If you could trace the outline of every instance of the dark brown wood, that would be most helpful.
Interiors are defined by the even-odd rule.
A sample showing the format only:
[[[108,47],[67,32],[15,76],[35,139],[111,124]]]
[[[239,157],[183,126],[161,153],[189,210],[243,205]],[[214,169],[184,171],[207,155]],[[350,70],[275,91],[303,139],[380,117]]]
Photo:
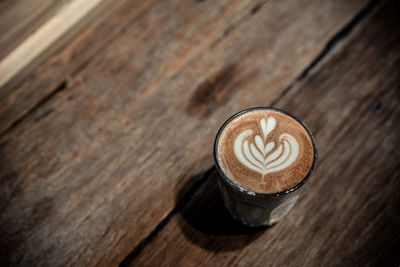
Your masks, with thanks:
[[[219,2],[161,1],[143,7],[122,34],[100,52],[77,74],[66,83],[65,89],[56,94],[0,138],[1,175],[0,228],[2,232],[2,249],[5,253],[4,263],[48,265],[114,265],[120,263],[159,223],[175,206],[177,194],[193,185],[192,176],[207,169],[212,165],[211,146],[217,128],[227,116],[240,109],[256,105],[268,105],[318,56],[332,36],[345,26],[364,5],[366,1],[304,1],[269,1],[263,6],[250,1],[223,1]],[[51,76],[51,69],[48,65],[43,79]],[[17,92],[13,99],[24,102]],[[46,84],[44,79],[36,83]],[[67,57],[69,49],[61,58]]]
[[[242,226],[231,218],[225,209],[216,185],[216,172],[213,168],[204,176],[206,181],[185,206],[175,213],[162,229],[141,250],[134,253],[124,262],[136,266],[185,266],[190,265],[223,266],[397,266],[400,262],[399,250],[400,246],[400,195],[398,191],[400,187],[400,112],[399,99],[400,75],[400,22],[398,18],[400,4],[394,0],[379,6],[379,10],[362,22],[345,42],[312,71],[311,75],[298,83],[277,103],[278,107],[288,110],[306,122],[315,135],[319,153],[319,159],[316,170],[294,210],[275,226],[265,229],[253,229]]]
[[[202,3],[194,1],[186,1],[182,3],[172,2],[165,3],[157,1],[138,1],[112,1],[88,28],[62,50],[51,57],[29,74],[32,68],[28,68],[0,89],[0,133],[8,129],[17,121],[23,118],[38,106],[45,99],[61,88],[78,73],[85,68],[94,55],[101,54],[105,47],[113,45],[113,40],[117,40],[129,30],[131,35],[129,39],[130,43],[127,47],[141,45],[145,47],[149,42],[149,48],[155,49],[162,46],[164,42],[173,42],[177,44],[175,50],[169,50],[169,57],[175,57],[174,63],[165,75],[173,75],[188,62],[203,52],[206,48],[224,38],[229,32],[249,16],[253,11],[254,7],[262,6],[265,0],[255,3],[251,1],[236,1],[228,5],[226,0],[214,2]],[[158,30],[158,24],[163,25],[166,30],[162,31]],[[143,39],[142,33],[151,36],[152,40],[147,37]],[[167,30],[175,32],[169,37]],[[188,28],[192,32],[184,32]],[[91,17],[96,18],[92,13]],[[172,18],[170,14],[175,14]]]

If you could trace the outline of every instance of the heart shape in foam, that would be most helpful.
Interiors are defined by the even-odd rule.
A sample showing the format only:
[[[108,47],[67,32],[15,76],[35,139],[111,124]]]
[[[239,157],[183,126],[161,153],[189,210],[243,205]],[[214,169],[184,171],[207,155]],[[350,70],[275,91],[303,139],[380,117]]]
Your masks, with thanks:
[[[238,160],[246,167],[261,174],[263,181],[266,174],[283,170],[291,166],[297,159],[299,152],[299,145],[296,139],[291,135],[287,133],[280,134],[279,143],[277,146],[274,141],[269,141],[268,137],[275,128],[276,126],[276,119],[271,116],[266,121],[263,117],[260,121],[260,127],[262,131],[263,138],[259,135],[254,136],[254,142],[249,143],[249,140],[254,131],[250,130],[245,130],[237,136],[234,142],[234,152]]]

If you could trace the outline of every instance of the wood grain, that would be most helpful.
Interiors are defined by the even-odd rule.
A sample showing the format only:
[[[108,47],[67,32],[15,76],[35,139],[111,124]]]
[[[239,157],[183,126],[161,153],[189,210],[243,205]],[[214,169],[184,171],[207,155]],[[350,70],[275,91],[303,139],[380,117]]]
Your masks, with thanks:
[[[210,3],[203,3],[194,1],[164,3],[157,1],[113,1],[105,11],[96,22],[60,52],[55,54],[40,66],[30,73],[28,77],[21,81],[29,72],[29,69],[19,73],[16,77],[0,89],[0,133],[10,128],[28,115],[51,96],[64,88],[66,83],[86,67],[88,63],[94,55],[99,54],[106,47],[112,45],[112,40],[116,40],[129,29],[132,33],[131,40],[132,44],[149,42],[149,39],[143,40],[133,38],[141,35],[141,32],[156,33],[153,37],[152,43],[160,46],[167,40],[182,44],[174,49],[180,49],[177,62],[183,65],[188,61],[192,59],[212,44],[223,38],[233,29],[265,3],[265,0],[254,3],[250,1],[239,1],[233,2],[227,7],[227,0]],[[177,32],[172,36],[164,31],[158,31],[157,23],[165,24],[166,29]],[[181,14],[172,18],[169,14]],[[191,32],[185,32],[185,28],[190,28]]]
[[[242,108],[255,105],[268,105],[317,57],[331,37],[350,21],[364,5],[366,1],[326,1],[307,0],[298,2],[286,1],[268,2],[264,5],[254,5],[253,1],[189,2],[176,1],[170,2],[160,1],[144,10],[117,39],[88,63],[85,68],[68,81],[65,88],[0,138],[0,151],[3,165],[0,169],[1,180],[0,225],[2,232],[1,250],[5,252],[1,262],[22,265],[114,265],[120,263],[154,228],[174,208],[177,194],[193,185],[192,176],[209,168],[211,164],[211,144],[217,128],[228,115]],[[217,91],[210,96],[206,93]]]
[[[2,59],[13,50],[25,39],[39,28],[49,19],[57,13],[63,6],[68,4],[72,0],[61,0],[57,1],[45,0],[33,0],[29,1],[17,0],[4,0],[0,2],[0,60]]]
[[[13,87],[17,85],[23,80],[39,65],[50,56],[62,48],[84,28],[103,14],[107,14],[110,0],[101,0],[91,1],[90,5],[79,0],[70,0],[51,12],[46,12],[47,16],[43,16],[48,20],[43,21],[43,17],[39,15],[41,24],[35,25],[34,29],[30,24],[25,26],[27,29],[23,31],[26,38],[15,44],[16,46],[3,57],[0,63],[1,82],[0,93],[3,95],[10,92]],[[48,17],[51,13],[52,17]],[[30,29],[31,31],[27,34]]]
[[[199,266],[396,266],[400,263],[398,251],[400,244],[400,196],[398,192],[400,185],[400,112],[399,99],[400,75],[400,23],[397,15],[400,10],[399,3],[392,1],[383,5],[375,14],[360,25],[347,41],[308,77],[295,85],[293,89],[281,99],[277,106],[290,111],[306,122],[316,138],[320,158],[316,170],[295,208],[285,219],[274,226],[266,229],[253,229],[242,226],[230,218],[222,203],[216,184],[216,171],[212,169],[204,175],[206,181],[185,206],[176,213],[142,250],[131,256],[130,266]]]
[[[51,48],[55,46],[57,41],[67,34],[69,30],[77,28],[78,23],[91,13],[95,8],[101,4],[103,0],[94,0],[87,2],[84,0],[72,0],[69,4],[65,5],[61,10],[42,25],[33,33],[23,41],[11,52],[0,61],[0,87],[4,86],[7,83],[15,76],[30,64],[38,57]]]

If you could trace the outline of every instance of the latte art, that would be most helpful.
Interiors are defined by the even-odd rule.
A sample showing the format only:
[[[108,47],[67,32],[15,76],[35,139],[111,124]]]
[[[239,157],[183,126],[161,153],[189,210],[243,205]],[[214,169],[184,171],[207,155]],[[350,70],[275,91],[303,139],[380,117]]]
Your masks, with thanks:
[[[234,152],[238,160],[246,167],[261,174],[262,181],[264,181],[264,176],[267,174],[283,170],[287,168],[296,161],[299,153],[299,145],[295,138],[289,134],[285,133],[281,134],[279,138],[279,144],[277,144],[273,141],[269,141],[268,136],[275,128],[276,124],[276,119],[273,117],[269,117],[266,122],[263,117],[260,121],[260,127],[262,131],[263,137],[259,135],[255,135],[252,143],[251,137],[253,134],[253,130],[245,130],[238,135],[234,143]]]
[[[274,109],[260,108],[241,113],[228,121],[221,130],[215,147],[217,154],[216,160],[221,170],[230,180],[244,188],[249,189],[255,192],[270,193],[281,192],[291,189],[303,180],[309,172],[312,166],[314,157],[314,149],[310,135],[302,124],[294,118],[289,115]]]

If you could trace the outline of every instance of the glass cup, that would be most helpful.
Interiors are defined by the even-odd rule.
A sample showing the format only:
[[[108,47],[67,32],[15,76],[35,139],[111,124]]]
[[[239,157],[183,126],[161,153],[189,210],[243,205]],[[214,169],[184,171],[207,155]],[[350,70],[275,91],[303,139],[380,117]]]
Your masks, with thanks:
[[[282,110],[269,107],[257,107],[244,110],[237,113],[228,119],[220,128],[216,136],[214,144],[214,157],[216,168],[220,174],[218,177],[218,185],[226,207],[233,217],[246,225],[255,227],[262,226],[268,226],[274,224],[291,210],[299,197],[303,189],[303,185],[308,181],[315,167],[317,157],[317,153],[315,141],[310,131],[305,124],[294,116]],[[306,176],[297,184],[293,187],[285,191],[274,193],[265,193],[255,192],[248,189],[244,188],[236,183],[223,172],[218,160],[218,146],[219,138],[225,127],[235,118],[247,112],[255,111],[260,109],[269,110],[282,113],[292,118],[302,125],[309,136],[312,143],[314,155],[312,165]]]

